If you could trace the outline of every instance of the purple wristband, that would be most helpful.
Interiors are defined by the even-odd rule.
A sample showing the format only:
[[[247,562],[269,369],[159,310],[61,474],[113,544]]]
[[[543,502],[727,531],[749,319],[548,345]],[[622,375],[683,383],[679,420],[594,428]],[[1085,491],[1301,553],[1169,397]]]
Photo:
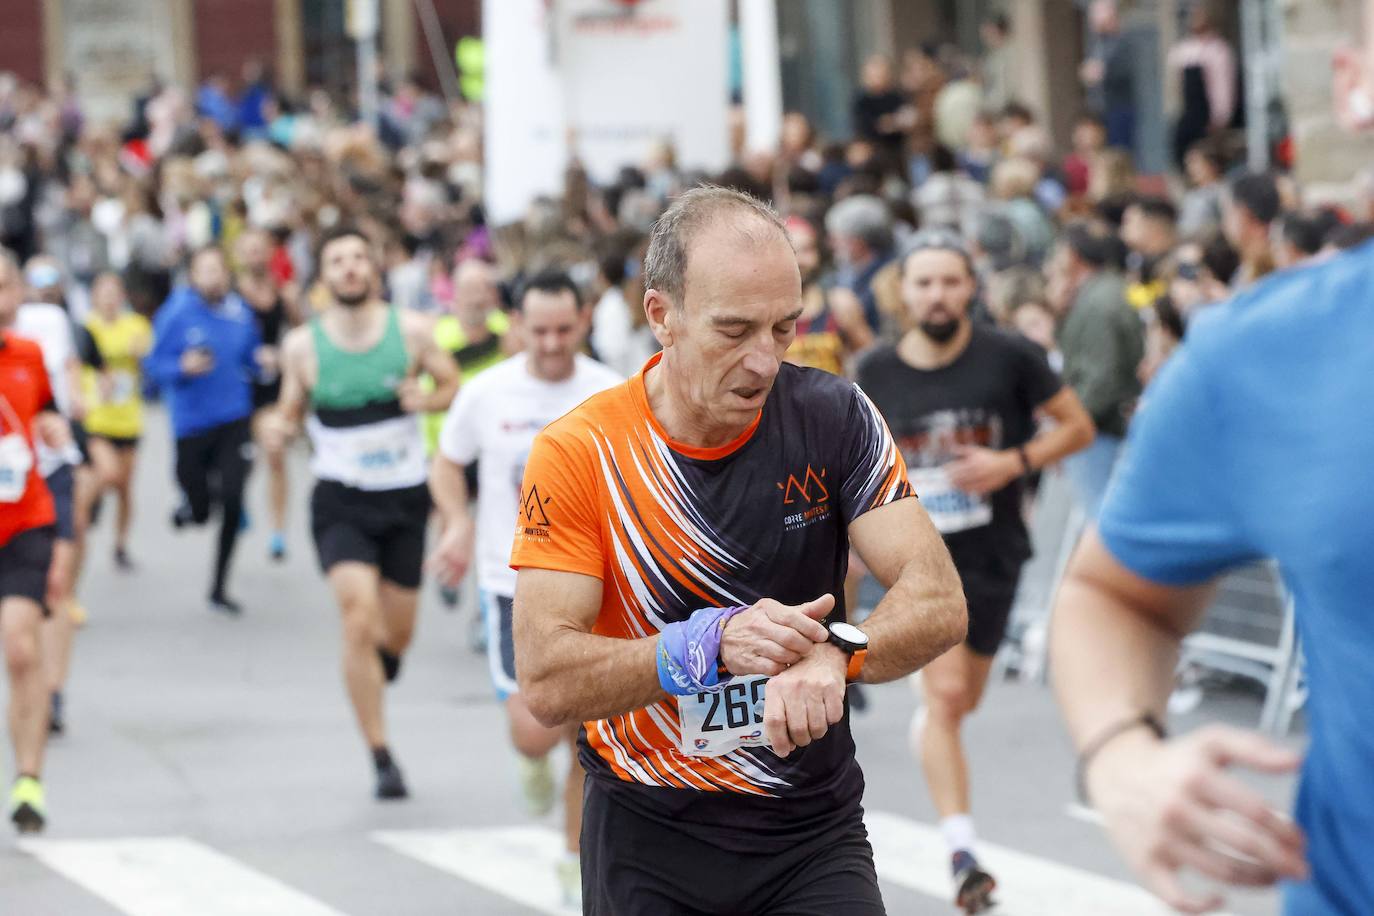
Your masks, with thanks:
[[[704,692],[723,685],[718,670],[721,639],[724,627],[730,618],[747,609],[744,605],[726,608],[705,608],[697,610],[685,621],[670,624],[660,633],[657,652],[660,682],[669,693],[681,696]]]

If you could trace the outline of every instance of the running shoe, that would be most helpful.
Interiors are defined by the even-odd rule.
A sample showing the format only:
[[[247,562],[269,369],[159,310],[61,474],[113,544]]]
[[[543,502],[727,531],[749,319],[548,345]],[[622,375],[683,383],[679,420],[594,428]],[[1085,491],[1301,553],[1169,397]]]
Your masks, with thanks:
[[[468,646],[473,653],[481,655],[487,652],[488,645],[487,628],[484,613],[479,609],[468,625]]]
[[[528,813],[536,817],[544,817],[552,811],[555,801],[555,780],[549,755],[533,759],[517,754],[518,770],[521,791]]]
[[[242,611],[242,606],[237,602],[231,599],[227,595],[221,594],[213,594],[208,600],[208,607],[212,611],[234,617],[241,615]]]
[[[191,509],[188,503],[183,500],[176,508],[172,514],[171,519],[171,523],[174,528],[179,530],[189,525],[193,524],[194,520]]]
[[[15,782],[11,791],[9,807],[11,819],[20,833],[36,833],[41,831],[45,824],[45,794],[42,784],[38,779],[28,776],[20,776]]]
[[[563,906],[571,910],[580,911],[582,906],[582,893],[580,861],[577,855],[567,852],[556,864],[556,874],[561,893]]]
[[[376,767],[376,778],[375,797],[380,800],[395,800],[407,798],[409,794],[401,770],[394,760],[388,758],[384,763]]]
[[[61,735],[65,733],[65,722],[63,696],[60,691],[53,691],[51,695],[49,729],[50,735]]]
[[[279,563],[283,562],[286,557],[286,546],[284,534],[279,531],[272,533],[269,542],[269,556],[272,561]]]
[[[996,886],[996,880],[981,868],[972,854],[961,849],[952,855],[952,869],[954,880],[956,906],[966,914],[976,914],[985,912],[995,905],[991,895]]]
[[[70,599],[67,604],[66,608],[66,612],[71,622],[75,627],[80,628],[85,626],[88,620],[88,615],[86,610],[80,602],[74,599]]]
[[[135,571],[136,567],[124,547],[116,547],[114,553],[114,562],[117,570],[123,573],[129,573]]]

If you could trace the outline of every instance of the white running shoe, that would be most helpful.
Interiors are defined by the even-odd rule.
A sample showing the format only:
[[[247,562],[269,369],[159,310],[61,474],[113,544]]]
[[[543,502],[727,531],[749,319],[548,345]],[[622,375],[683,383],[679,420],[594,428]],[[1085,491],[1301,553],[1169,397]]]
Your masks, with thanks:
[[[529,758],[517,754],[520,788],[527,810],[532,816],[541,817],[548,815],[553,809],[555,802],[555,781],[550,759],[548,755],[538,758]]]
[[[559,861],[556,866],[557,876],[562,896],[562,905],[566,908],[580,912],[582,903],[582,888],[581,883],[580,860],[575,854],[567,853]]]

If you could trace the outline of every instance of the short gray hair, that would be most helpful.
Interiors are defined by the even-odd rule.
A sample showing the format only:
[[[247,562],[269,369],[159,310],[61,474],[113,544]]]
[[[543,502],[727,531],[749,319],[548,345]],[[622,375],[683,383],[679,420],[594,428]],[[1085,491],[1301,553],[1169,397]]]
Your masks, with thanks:
[[[686,275],[690,243],[699,231],[719,220],[734,218],[734,227],[756,243],[762,238],[747,225],[751,220],[761,222],[772,230],[785,242],[788,238],[785,228],[775,211],[758,199],[733,189],[703,184],[679,195],[653,225],[644,261],[644,286],[663,292],[679,309],[685,305]]]
[[[884,202],[874,195],[856,195],[844,199],[835,204],[826,215],[825,226],[830,234],[841,237],[859,239],[875,252],[881,252],[890,249],[893,243],[892,219]]]

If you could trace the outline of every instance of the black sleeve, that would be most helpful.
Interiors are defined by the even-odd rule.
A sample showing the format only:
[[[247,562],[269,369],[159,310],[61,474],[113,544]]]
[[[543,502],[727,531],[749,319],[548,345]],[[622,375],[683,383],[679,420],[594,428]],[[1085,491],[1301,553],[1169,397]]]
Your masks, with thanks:
[[[84,325],[74,324],[74,330],[75,344],[78,357],[83,364],[99,371],[103,371],[105,367],[105,362],[92,334]]]
[[[841,511],[846,525],[869,510],[915,494],[908,482],[905,463],[884,420],[875,406],[857,385],[851,385],[841,438],[844,452],[840,497]]]
[[[1017,363],[1018,369],[1017,389],[1024,405],[1030,410],[1036,409],[1055,396],[1064,386],[1063,380],[1049,365],[1047,353],[1038,345],[1017,335],[1014,342],[1018,355]]]

